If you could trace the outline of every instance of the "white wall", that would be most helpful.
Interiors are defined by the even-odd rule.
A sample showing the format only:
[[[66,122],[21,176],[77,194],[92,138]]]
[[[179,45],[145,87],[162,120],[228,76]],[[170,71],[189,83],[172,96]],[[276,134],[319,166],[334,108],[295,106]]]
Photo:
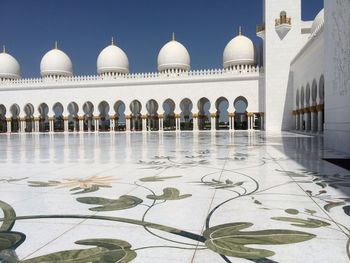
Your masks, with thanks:
[[[350,0],[325,0],[325,43],[327,48],[325,50],[325,62],[326,68],[325,83],[325,142],[326,146],[344,152],[350,153],[350,21]]]

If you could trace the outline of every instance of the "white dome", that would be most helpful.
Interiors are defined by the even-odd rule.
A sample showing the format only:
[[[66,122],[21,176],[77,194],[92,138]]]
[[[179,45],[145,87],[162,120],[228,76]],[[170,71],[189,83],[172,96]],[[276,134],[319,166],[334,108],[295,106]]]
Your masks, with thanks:
[[[20,68],[20,66],[18,62],[14,57],[10,55],[5,52],[1,53],[0,54],[0,78],[9,79],[16,79],[20,78],[21,73]]]
[[[311,34],[312,35],[318,31],[320,27],[324,25],[324,9],[322,9],[317,15],[314,20],[313,25],[312,23]]]
[[[223,64],[224,68],[228,68],[232,66],[241,65],[254,65],[255,63],[255,47],[252,41],[248,38],[240,34],[236,37],[231,40],[226,46],[224,50],[223,57]]]
[[[175,69],[187,71],[190,70],[190,56],[187,50],[182,44],[178,42],[173,38],[173,40],[164,45],[160,51],[158,55],[158,69],[159,71],[163,71],[171,69]]]
[[[112,42],[112,44],[102,50],[97,59],[97,70],[98,74],[109,73],[117,73],[128,74],[129,72],[129,63],[128,58],[124,51],[118,47]]]
[[[55,48],[46,53],[43,57],[40,64],[41,75],[42,77],[49,76],[62,76],[69,77],[73,75],[73,68],[72,63],[70,59],[67,54],[60,50],[56,48]]]

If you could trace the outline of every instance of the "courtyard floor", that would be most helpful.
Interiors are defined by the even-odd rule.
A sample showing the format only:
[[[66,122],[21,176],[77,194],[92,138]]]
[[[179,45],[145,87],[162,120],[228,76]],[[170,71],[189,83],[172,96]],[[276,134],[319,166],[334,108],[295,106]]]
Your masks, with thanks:
[[[241,132],[206,132],[192,133],[183,133],[58,134],[0,135],[0,263],[23,262],[27,263],[52,262],[96,263],[135,262],[143,263],[186,262],[206,263],[221,262],[244,263],[305,263],[350,263],[350,172],[327,162],[322,158],[342,158],[347,156],[323,148],[322,137],[316,137],[285,133]]]

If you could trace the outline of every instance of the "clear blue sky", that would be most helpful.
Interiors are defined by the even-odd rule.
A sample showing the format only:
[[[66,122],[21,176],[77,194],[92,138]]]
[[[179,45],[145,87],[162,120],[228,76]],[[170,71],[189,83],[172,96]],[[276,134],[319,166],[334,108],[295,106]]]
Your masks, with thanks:
[[[262,22],[262,0],[156,0],[5,0],[1,0],[0,33],[0,45],[5,44],[10,53],[14,55],[21,64],[23,77],[38,77],[41,57],[54,46],[54,41],[58,40],[60,48],[72,58],[75,75],[96,75],[96,59],[100,51],[110,43],[111,36],[115,36],[118,44],[127,54],[129,58],[131,72],[148,72],[156,70],[156,60],[159,49],[170,39],[173,30],[176,34],[176,38],[187,47],[191,55],[192,69],[218,68],[222,67],[222,53],[225,46],[230,39],[237,34],[238,26],[242,24],[244,34],[251,38],[255,42],[259,41],[255,34],[255,26]],[[303,20],[312,20],[323,5],[323,0],[303,0]]]

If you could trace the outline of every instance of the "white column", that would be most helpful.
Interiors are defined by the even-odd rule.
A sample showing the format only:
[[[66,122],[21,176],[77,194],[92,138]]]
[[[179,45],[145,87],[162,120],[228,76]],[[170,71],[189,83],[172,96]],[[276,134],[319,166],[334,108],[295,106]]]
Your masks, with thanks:
[[[39,118],[35,117],[34,120],[34,132],[39,132]]]
[[[211,120],[211,131],[215,131],[216,129],[216,114],[210,114]]]
[[[193,131],[198,131],[199,130],[198,125],[198,114],[193,114]]]
[[[130,124],[131,119],[130,115],[125,115],[126,129],[126,131],[130,131],[130,127],[131,129]]]
[[[161,133],[163,130],[163,116],[159,116],[158,118],[158,122],[159,130]]]
[[[304,122],[304,112],[305,111],[301,110],[300,115],[300,131],[303,131],[304,129],[304,124],[303,126]]]
[[[7,118],[7,133],[11,133],[12,132],[11,127],[11,118]]]
[[[99,130],[99,118],[98,117],[94,117],[94,124],[95,128],[94,132],[98,132]]]
[[[248,130],[251,130],[252,129],[251,124],[251,117],[249,112],[247,116],[248,120]]]
[[[147,131],[147,115],[142,115],[142,131]]]
[[[54,132],[54,118],[49,118],[49,132]]]
[[[114,132],[115,128],[115,117],[111,115],[109,116],[110,120],[110,131]]]
[[[318,110],[318,133],[323,133],[323,112],[322,110]]]
[[[68,117],[64,117],[64,131],[67,132],[68,132]]]
[[[84,116],[78,118],[79,126],[79,131],[82,132],[84,131]],[[74,127],[74,131],[76,132],[76,127]]]
[[[315,132],[316,130],[315,123],[315,119],[316,115],[315,117],[316,114],[314,110],[311,110],[311,132]]]

